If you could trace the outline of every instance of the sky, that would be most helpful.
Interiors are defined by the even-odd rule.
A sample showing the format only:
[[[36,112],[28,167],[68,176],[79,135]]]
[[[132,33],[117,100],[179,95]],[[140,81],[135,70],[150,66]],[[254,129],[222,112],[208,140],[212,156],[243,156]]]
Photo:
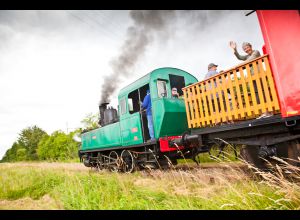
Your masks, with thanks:
[[[186,71],[194,75],[198,80],[202,80],[207,71],[208,64],[212,62],[218,65],[218,70],[225,70],[240,63],[235,57],[229,45],[230,40],[237,42],[238,50],[242,54],[241,44],[245,41],[249,42],[262,53],[263,40],[256,13],[246,16],[244,11],[177,11],[173,12],[129,11],[108,10],[102,11],[90,10],[73,11],[11,11],[0,11],[0,159],[17,139],[21,130],[30,126],[37,125],[49,134],[57,130],[69,132],[83,125],[79,122],[89,113],[98,113],[98,106],[103,93],[102,89],[111,83],[114,92],[110,95],[110,105],[116,108],[118,91],[125,86],[155,69],[163,67],[175,67]],[[126,75],[122,73],[123,62],[117,70],[121,75],[114,75],[117,69],[112,66],[112,61],[126,55],[131,64],[126,70]],[[136,43],[136,38],[143,47],[139,50],[135,50],[129,45]],[[132,32],[132,28],[135,28],[141,32]],[[159,21],[164,25],[158,26]],[[141,39],[137,35],[143,35]]]

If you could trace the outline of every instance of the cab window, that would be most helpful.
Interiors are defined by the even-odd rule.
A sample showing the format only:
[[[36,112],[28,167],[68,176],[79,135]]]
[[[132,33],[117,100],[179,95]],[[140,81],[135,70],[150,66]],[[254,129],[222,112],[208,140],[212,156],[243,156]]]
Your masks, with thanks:
[[[126,113],[126,102],[125,98],[122,98],[120,101],[120,114],[122,115]]]
[[[128,94],[128,109],[130,114],[132,114],[140,111],[141,109],[140,103],[144,101],[143,100],[147,93],[147,91],[149,88],[149,84],[147,84],[133,91]]]
[[[173,88],[177,88],[177,92],[179,93],[179,96],[182,96],[183,94],[182,88],[186,87],[185,86],[185,81],[183,76],[181,76],[169,74],[170,83],[171,89]]]
[[[128,99],[128,105],[129,113],[132,114],[139,111],[140,110],[139,101],[139,95],[138,90],[136,90],[134,91],[130,93],[129,92]]]
[[[167,92],[166,81],[160,80],[157,81],[157,85],[158,97],[160,98],[167,97]]]

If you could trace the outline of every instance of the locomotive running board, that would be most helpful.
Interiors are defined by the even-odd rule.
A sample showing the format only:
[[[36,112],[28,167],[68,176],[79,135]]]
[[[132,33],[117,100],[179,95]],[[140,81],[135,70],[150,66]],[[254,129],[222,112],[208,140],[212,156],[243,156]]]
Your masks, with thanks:
[[[84,153],[97,152],[111,150],[116,150],[121,149],[121,150],[134,148],[146,146],[155,145],[157,144],[157,139],[155,139],[155,140],[136,145],[126,146],[121,146],[109,148],[105,148],[90,150],[79,150],[80,153]]]

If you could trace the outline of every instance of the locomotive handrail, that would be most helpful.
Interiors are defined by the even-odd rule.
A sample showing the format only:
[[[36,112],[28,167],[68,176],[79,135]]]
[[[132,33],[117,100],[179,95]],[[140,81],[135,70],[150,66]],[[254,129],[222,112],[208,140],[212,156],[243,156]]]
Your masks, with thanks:
[[[237,120],[244,120],[254,118],[266,112],[279,113],[279,105],[273,78],[269,64],[268,55],[265,55],[248,62],[243,63],[211,77],[183,88],[184,97],[189,128],[203,127],[208,126],[214,126],[217,124],[225,122],[230,123]]]

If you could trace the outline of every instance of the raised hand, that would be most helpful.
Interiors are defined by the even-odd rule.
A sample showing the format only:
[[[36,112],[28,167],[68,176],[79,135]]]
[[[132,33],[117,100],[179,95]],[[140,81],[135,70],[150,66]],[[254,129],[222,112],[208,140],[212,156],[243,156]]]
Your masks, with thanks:
[[[230,41],[229,43],[230,47],[234,50],[236,50],[236,43],[234,41]]]

